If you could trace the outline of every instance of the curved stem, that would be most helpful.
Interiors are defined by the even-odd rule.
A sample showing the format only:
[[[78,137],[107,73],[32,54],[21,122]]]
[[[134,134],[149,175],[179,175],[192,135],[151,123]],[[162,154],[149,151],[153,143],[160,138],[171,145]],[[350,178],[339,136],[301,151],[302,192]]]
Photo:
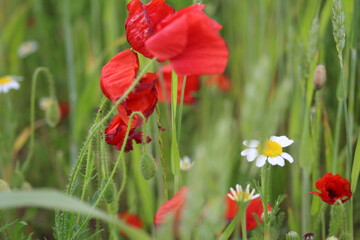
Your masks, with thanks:
[[[49,91],[52,101],[56,98],[55,93],[54,81],[52,76],[48,68],[44,67],[38,67],[35,71],[32,78],[31,94],[30,107],[30,142],[28,155],[21,168],[21,172],[24,173],[27,169],[33,154],[34,143],[35,127],[35,105],[36,87],[37,81],[40,73],[42,72],[46,75],[46,79],[48,83]]]

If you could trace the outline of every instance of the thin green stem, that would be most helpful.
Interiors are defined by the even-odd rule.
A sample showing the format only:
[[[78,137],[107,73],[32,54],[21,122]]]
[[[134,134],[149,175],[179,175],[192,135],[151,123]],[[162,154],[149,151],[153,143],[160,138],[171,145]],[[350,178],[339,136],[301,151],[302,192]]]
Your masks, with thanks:
[[[52,76],[48,68],[42,67],[38,67],[35,71],[32,78],[31,92],[30,111],[30,142],[28,155],[21,168],[22,173],[25,173],[28,167],[32,157],[33,153],[34,146],[35,128],[35,104],[36,88],[37,82],[39,78],[39,74],[42,72],[45,74],[49,89],[49,93],[52,100],[56,99],[54,81]]]
[[[76,118],[75,114],[77,106],[76,107],[77,95],[75,81],[76,83],[74,67],[75,66],[74,62],[72,34],[72,30],[70,17],[70,13],[69,9],[71,9],[70,5],[69,0],[63,0],[63,20],[65,43],[65,48],[67,73],[69,94],[69,100],[71,108],[70,119],[70,139],[69,143],[71,162],[74,166],[76,158],[77,147],[75,139],[75,129],[74,129]]]
[[[269,191],[269,186],[268,188],[269,180],[269,165],[268,167],[267,164],[261,168],[261,178],[262,196],[262,200],[264,212],[264,240],[270,240],[270,224],[268,211]]]
[[[241,217],[241,228],[242,236],[242,240],[247,240],[247,236],[246,223],[246,209],[249,203],[250,202],[241,202],[239,205],[239,213]]]
[[[187,78],[185,75],[182,84],[182,86],[180,102],[178,118],[177,133],[177,140],[179,143],[180,139],[181,132],[182,116],[184,102],[184,98],[186,85]]]

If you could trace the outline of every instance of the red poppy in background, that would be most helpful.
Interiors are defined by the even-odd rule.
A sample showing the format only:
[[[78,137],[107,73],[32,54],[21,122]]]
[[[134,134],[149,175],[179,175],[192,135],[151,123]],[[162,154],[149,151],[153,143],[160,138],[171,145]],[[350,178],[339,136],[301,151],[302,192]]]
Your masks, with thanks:
[[[128,3],[127,7],[129,14],[127,19],[125,23],[126,35],[128,41],[132,48],[145,56],[149,58],[153,58],[153,56],[145,47],[145,42],[149,37],[153,35],[155,30],[157,26],[163,19],[169,15],[174,13],[175,10],[169,5],[165,3],[165,0],[153,0],[145,5],[139,0],[133,0]]]
[[[106,141],[108,144],[115,145],[116,149],[120,150],[123,144],[128,126],[127,125],[122,119],[119,113],[113,119],[105,130],[105,135]],[[139,144],[141,143],[145,143],[143,141],[143,134],[142,132],[138,132],[137,133],[136,128],[131,128],[129,134],[125,147],[124,151],[127,152],[133,150],[133,144],[132,140],[136,140],[134,141]],[[151,139],[150,137],[146,137],[146,143],[150,143]]]
[[[210,18],[202,11],[206,5],[196,4],[180,10],[162,20],[157,26],[155,33],[145,43],[146,49],[152,54],[159,59],[169,60],[176,73],[180,75],[196,75],[219,74],[223,73],[227,63],[229,53],[225,42],[218,32],[223,27]]]
[[[161,67],[161,73],[158,74],[160,78],[156,82],[156,87],[159,101],[164,103],[171,102],[171,90],[172,68],[169,64]],[[184,105],[195,103],[196,99],[193,95],[193,93],[198,91],[200,87],[200,80],[199,76],[186,76],[186,84],[184,94]],[[177,103],[180,103],[181,96],[182,86],[184,80],[184,76],[178,76],[178,84],[177,99]],[[163,79],[163,82],[160,80]]]
[[[320,193],[315,191],[309,192],[318,196],[325,202],[329,204],[334,204],[339,200],[343,203],[350,199],[352,195],[350,184],[348,180],[342,177],[338,174],[333,175],[331,172],[327,173],[315,183],[315,185],[320,192]]]
[[[135,214],[127,212],[121,212],[123,213],[119,214],[119,219],[120,219],[124,220],[127,224],[137,228],[143,228],[143,223],[141,219]]]
[[[167,219],[172,213],[175,217],[175,222],[181,221],[180,220],[182,215],[182,211],[185,203],[187,192],[188,194],[188,187],[184,186],[169,200],[162,205],[160,207],[156,213],[154,218],[154,222],[155,226],[158,226],[166,222]]]
[[[69,114],[70,110],[70,106],[68,102],[59,102],[60,118],[60,120],[64,120]]]
[[[139,67],[139,62],[137,54],[128,49],[117,54],[102,68],[102,72],[100,81],[100,85],[103,92],[105,96],[115,103],[126,91],[132,84],[136,77]]]
[[[214,75],[208,76],[208,77],[205,83],[206,83],[207,86],[212,86],[214,85],[218,87],[221,91],[226,92],[230,90],[231,84],[230,79],[226,76],[222,74],[218,74],[220,75]]]
[[[143,228],[143,223],[141,219],[135,214],[127,212],[123,212],[117,217],[122,220],[126,222],[126,224],[139,229]],[[121,234],[125,236],[127,235],[122,231],[121,230]]]
[[[262,217],[264,213],[263,206],[262,202],[260,198],[256,198],[252,200],[251,201],[246,210],[246,230],[248,231],[256,227],[258,223],[259,222],[263,222],[263,221]],[[236,215],[238,211],[238,204],[233,200],[228,197],[226,197],[227,205],[226,214],[225,216],[227,220],[232,220]],[[268,208],[268,212],[272,212],[272,207],[269,203]],[[254,214],[258,216],[255,219]]]

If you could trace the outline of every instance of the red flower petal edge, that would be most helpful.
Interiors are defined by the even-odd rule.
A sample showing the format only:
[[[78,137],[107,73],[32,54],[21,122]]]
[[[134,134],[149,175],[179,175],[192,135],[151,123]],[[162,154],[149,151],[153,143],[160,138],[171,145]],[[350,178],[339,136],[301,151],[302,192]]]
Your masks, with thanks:
[[[165,65],[161,67],[161,73],[157,74],[160,76],[156,82],[156,87],[159,101],[164,103],[171,102],[171,87],[172,69],[171,65]],[[184,105],[193,104],[197,99],[192,95],[199,90],[200,86],[200,80],[199,76],[192,75],[194,76],[186,76],[186,84],[184,94]],[[182,87],[184,79],[184,76],[179,76],[178,79],[177,103],[180,103]]]
[[[320,192],[313,191],[309,193],[314,194],[318,196],[325,202],[329,204],[334,204],[339,200],[343,203],[349,200],[352,196],[352,194],[350,184],[348,180],[342,177],[338,174],[333,175],[332,172],[328,172],[330,173],[327,173],[315,183],[315,185]]]
[[[126,91],[132,84],[136,77],[138,70],[139,66],[139,62],[137,54],[128,49],[117,54],[103,67],[100,81],[100,85],[103,92],[105,96],[115,103]]]
[[[149,58],[153,58],[153,56],[145,47],[145,42],[149,37],[153,35],[157,26],[163,19],[169,15],[174,13],[174,9],[169,5],[165,3],[165,0],[152,0],[144,6],[140,0],[133,0],[128,3],[127,7],[129,14],[125,24],[126,33],[127,39],[132,48],[145,56]]]
[[[260,198],[252,199],[246,210],[246,230],[248,231],[254,228],[258,225],[258,222],[263,222],[263,218],[262,218],[264,213],[263,206],[262,202]],[[231,220],[235,217],[238,211],[238,204],[233,200],[228,197],[226,197],[227,204],[226,215],[225,214],[226,219],[230,221]],[[268,212],[272,212],[272,207],[269,203],[268,206]],[[254,215],[255,213],[256,217],[255,219]]]
[[[168,59],[178,75],[195,75],[218,74],[223,73],[227,63],[229,53],[225,42],[218,32],[221,28],[221,26],[205,14],[202,10],[205,5],[196,4],[181,10],[169,16],[158,24],[155,34],[150,37],[145,43],[147,50],[156,57],[160,59]]]
[[[175,222],[179,221],[181,218],[183,208],[188,190],[188,187],[184,186],[168,201],[161,206],[160,207],[156,213],[154,218],[154,222],[155,226],[158,226],[166,222],[167,218],[172,214],[175,216]]]

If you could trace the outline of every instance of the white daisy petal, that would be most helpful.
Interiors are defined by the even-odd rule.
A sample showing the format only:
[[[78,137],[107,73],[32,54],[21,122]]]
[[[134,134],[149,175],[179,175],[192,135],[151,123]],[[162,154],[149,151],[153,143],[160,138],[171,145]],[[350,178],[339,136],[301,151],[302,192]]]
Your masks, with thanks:
[[[285,162],[283,158],[279,156],[275,156],[277,157],[270,157],[269,156],[268,161],[271,165],[275,165],[284,166],[285,164]]]
[[[261,167],[265,165],[267,158],[266,156],[262,155],[261,155],[257,158],[256,162],[256,166],[258,167]]]
[[[252,199],[256,199],[256,198],[260,197],[260,194],[257,194],[253,196]]]
[[[250,162],[251,162],[256,159],[256,158],[259,154],[257,149],[245,149],[247,150],[243,150],[241,153],[241,156],[246,156],[247,160]]]
[[[244,145],[251,148],[255,148],[259,146],[258,145],[260,144],[260,141],[256,140],[244,140],[243,143]]]
[[[294,141],[285,136],[273,136],[269,139],[278,143],[283,147],[286,147],[292,144]]]
[[[291,163],[294,161],[291,155],[285,152],[284,151],[281,155],[281,157],[282,157]]]

